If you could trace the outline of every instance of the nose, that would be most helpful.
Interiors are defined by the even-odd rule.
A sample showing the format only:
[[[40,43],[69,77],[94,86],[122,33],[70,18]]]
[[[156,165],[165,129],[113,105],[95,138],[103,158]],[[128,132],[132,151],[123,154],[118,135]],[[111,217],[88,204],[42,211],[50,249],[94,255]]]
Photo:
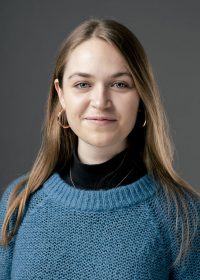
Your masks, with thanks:
[[[110,95],[108,89],[103,85],[99,85],[95,87],[91,93],[91,106],[98,109],[105,109],[110,107],[111,105]]]

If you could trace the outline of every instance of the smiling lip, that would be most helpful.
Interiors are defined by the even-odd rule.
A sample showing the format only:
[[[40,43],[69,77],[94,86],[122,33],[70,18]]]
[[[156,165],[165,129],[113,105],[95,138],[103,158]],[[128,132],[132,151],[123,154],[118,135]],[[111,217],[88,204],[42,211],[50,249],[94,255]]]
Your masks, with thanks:
[[[90,120],[103,121],[115,121],[115,119],[111,117],[103,116],[91,116],[84,118]]]
[[[86,121],[92,124],[100,126],[103,126],[115,123],[116,120],[100,119],[102,120],[98,119],[85,119]]]

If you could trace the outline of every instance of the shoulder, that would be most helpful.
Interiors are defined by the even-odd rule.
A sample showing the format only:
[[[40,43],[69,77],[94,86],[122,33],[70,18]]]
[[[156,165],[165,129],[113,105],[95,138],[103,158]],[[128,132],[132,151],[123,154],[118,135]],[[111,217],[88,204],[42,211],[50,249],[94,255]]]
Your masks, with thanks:
[[[11,181],[10,182],[6,187],[2,194],[1,198],[0,199],[0,204],[1,204],[7,200],[17,184],[21,181],[25,179],[28,175],[28,173],[25,173],[16,178]]]
[[[18,183],[22,182],[29,177],[29,173],[27,172],[11,181],[6,188],[0,200],[0,224],[5,216],[8,206],[9,199],[11,194],[15,188]],[[26,201],[26,204],[23,219],[25,215],[29,214],[34,211],[40,205],[45,201],[48,196],[48,192],[44,192],[43,185],[45,184],[41,184],[35,191],[31,193]],[[21,192],[26,188],[27,184],[28,183],[23,183],[17,191],[17,195]],[[17,217],[13,216],[13,221]]]
[[[171,213],[177,213],[177,209],[179,208],[179,215],[181,212],[181,210],[188,210],[188,215],[193,215],[194,211],[195,211],[197,212],[195,213],[200,215],[200,193],[187,190],[181,186],[175,185],[172,188],[172,185],[168,188],[165,187],[160,183],[156,180],[151,177],[153,176],[149,176],[151,184],[156,186],[156,194],[154,197],[153,202],[160,213],[162,215],[169,217],[168,213],[171,211]],[[167,210],[165,209],[169,210],[167,213],[163,210]]]
[[[157,182],[154,183],[157,185],[157,190],[155,195],[151,197],[148,201],[149,208],[150,208],[154,216],[157,221],[160,228],[163,232],[164,236],[172,240],[176,239],[176,230],[177,228],[180,234],[182,230],[186,229],[189,224],[191,231],[195,232],[196,228],[200,226],[200,197],[199,197],[191,192],[186,190],[182,188],[182,191],[177,191],[177,189],[172,190],[171,193],[167,193],[166,189]],[[174,186],[174,188],[179,188],[178,186]]]
[[[7,209],[9,198],[16,185],[21,181],[25,179],[28,175],[28,173],[26,173],[12,180],[7,186],[3,192],[3,193],[0,199],[0,225],[3,221],[4,217],[7,210]]]

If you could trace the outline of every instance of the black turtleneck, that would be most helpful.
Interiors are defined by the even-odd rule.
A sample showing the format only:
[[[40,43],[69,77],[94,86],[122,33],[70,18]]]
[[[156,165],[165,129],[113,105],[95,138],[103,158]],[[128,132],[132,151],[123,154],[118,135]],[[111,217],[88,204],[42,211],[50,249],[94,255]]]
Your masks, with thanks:
[[[126,149],[119,153],[109,160],[105,162],[98,164],[85,164],[80,161],[76,150],[73,151],[73,155],[70,163],[71,167],[71,176],[76,188],[92,190],[107,189],[113,188],[118,186],[130,184],[146,174],[147,170],[144,163],[139,155],[139,153],[132,148],[128,146]],[[73,186],[72,182],[70,178],[70,168],[67,168],[67,170],[63,170],[59,172],[61,177],[70,185]],[[123,177],[125,179],[122,181]]]

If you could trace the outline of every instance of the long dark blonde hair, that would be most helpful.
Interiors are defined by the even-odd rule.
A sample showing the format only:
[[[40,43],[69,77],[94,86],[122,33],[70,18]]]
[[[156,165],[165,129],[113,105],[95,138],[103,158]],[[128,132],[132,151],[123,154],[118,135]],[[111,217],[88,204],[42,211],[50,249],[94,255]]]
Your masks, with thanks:
[[[57,122],[57,116],[61,108],[56,90],[54,84],[54,80],[58,78],[61,88],[63,79],[64,69],[71,52],[79,45],[83,42],[93,37],[99,38],[118,48],[118,49],[128,63],[138,93],[143,106],[143,111],[146,117],[146,123],[145,132],[141,141],[144,141],[143,158],[147,169],[160,184],[167,199],[168,211],[171,207],[172,203],[176,206],[176,231],[179,217],[181,218],[181,237],[182,235],[180,250],[174,263],[174,265],[180,261],[182,256],[186,255],[189,248],[192,234],[190,226],[191,222],[191,217],[188,210],[187,200],[185,198],[184,193],[185,191],[199,200],[200,194],[189,184],[180,177],[174,170],[173,165],[174,146],[169,131],[169,126],[167,120],[150,64],[146,54],[141,44],[135,35],[126,27],[120,23],[113,20],[96,18],[90,18],[84,21],[69,34],[61,47],[56,61],[55,68],[52,78],[47,104],[45,120],[42,129],[42,143],[40,149],[33,165],[29,173],[21,180],[16,185],[10,195],[6,213],[2,228],[1,243],[3,246],[7,246],[17,232],[21,222],[25,208],[29,198],[45,181],[54,171],[65,167],[71,159],[73,150],[77,144],[77,137],[71,129],[64,129],[59,126]],[[16,220],[11,231],[9,233],[9,221],[17,210]],[[193,218],[194,226],[198,224],[197,215]]]

